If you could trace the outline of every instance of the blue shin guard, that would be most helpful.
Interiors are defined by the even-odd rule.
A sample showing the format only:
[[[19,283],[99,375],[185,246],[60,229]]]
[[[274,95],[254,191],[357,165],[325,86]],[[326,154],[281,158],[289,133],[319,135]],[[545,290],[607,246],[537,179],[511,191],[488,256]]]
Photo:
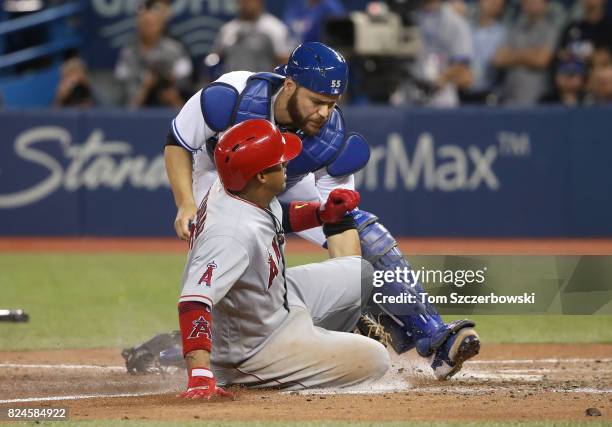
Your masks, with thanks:
[[[414,303],[387,303],[388,298],[381,301],[373,300],[367,310],[372,314],[391,336],[391,344],[396,352],[400,354],[413,348],[423,357],[431,356],[449,337],[461,329],[475,326],[473,321],[465,320],[457,321],[447,325],[443,321],[435,308],[427,302],[423,303],[421,295],[425,292],[421,284],[417,282],[411,284],[409,280],[397,280],[397,275],[395,280],[389,281],[385,280],[379,291],[384,297],[395,297],[396,301],[412,294]],[[356,209],[353,213],[361,243],[362,256],[374,266],[375,271],[390,271],[404,273],[404,277],[412,277],[405,273],[411,270],[411,266],[400,251],[395,240],[388,230],[378,222],[378,218],[371,213]]]

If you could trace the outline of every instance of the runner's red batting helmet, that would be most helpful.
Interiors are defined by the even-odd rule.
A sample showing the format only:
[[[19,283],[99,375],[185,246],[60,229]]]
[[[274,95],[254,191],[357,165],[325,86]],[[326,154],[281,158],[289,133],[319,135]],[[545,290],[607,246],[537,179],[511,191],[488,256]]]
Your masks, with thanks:
[[[215,162],[221,181],[226,189],[232,191],[241,191],[250,179],[258,173],[268,168],[295,158],[301,152],[301,140],[297,135],[289,133],[281,133],[275,125],[265,119],[252,119],[237,124],[228,130],[220,139],[214,151]]]

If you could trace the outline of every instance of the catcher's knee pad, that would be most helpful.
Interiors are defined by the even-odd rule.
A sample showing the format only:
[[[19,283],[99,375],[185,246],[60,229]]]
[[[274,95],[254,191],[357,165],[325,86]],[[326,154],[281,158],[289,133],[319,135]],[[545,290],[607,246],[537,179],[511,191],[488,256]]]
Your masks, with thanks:
[[[375,283],[376,289],[366,312],[372,315],[384,328],[391,338],[391,344],[397,353],[402,353],[416,347],[419,354],[423,356],[429,356],[441,345],[451,332],[444,323],[434,307],[430,303],[421,303],[421,296],[425,291],[420,283],[400,280],[396,274],[393,281],[379,279],[386,279],[384,272],[391,271],[395,272],[399,269],[402,273],[401,277],[410,277],[411,266],[399,249],[396,241],[387,229],[378,222],[378,218],[371,213],[356,209],[353,213],[361,243],[362,257],[371,262],[375,270],[374,277],[383,283]],[[408,295],[413,295],[415,302],[401,304],[389,302],[380,296],[402,298]]]

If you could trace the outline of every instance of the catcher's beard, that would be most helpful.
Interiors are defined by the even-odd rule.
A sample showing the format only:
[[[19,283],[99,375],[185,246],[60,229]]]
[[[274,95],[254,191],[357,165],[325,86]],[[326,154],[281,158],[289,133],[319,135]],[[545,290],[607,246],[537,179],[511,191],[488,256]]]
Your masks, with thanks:
[[[300,89],[298,86],[291,96],[288,101],[287,108],[292,122],[292,126],[296,129],[299,129],[303,131],[308,134],[310,133],[304,130],[307,121],[307,117],[300,113],[297,103],[297,94]]]

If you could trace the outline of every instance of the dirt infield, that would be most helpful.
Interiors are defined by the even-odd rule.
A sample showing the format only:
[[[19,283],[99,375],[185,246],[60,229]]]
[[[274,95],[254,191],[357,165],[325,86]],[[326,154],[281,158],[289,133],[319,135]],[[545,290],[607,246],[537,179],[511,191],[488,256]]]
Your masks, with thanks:
[[[443,255],[464,254],[493,255],[497,254],[594,255],[612,255],[612,239],[595,238],[575,239],[552,238],[546,239],[530,239],[512,238],[496,239],[474,238],[400,238],[399,244],[403,252],[408,255]],[[188,248],[187,243],[174,238],[106,238],[84,237],[71,238],[37,237],[0,237],[0,253],[21,252],[138,252],[146,253],[163,252],[186,253]],[[288,237],[287,253],[324,252],[322,248],[297,237]]]
[[[412,354],[394,358],[393,367],[385,377],[373,385],[350,390],[316,390],[304,393],[257,390],[233,389],[236,395],[235,401],[194,402],[181,400],[177,395],[184,385],[185,375],[182,370],[160,375],[131,376],[125,373],[118,349],[42,351],[0,353],[0,408],[15,407],[52,407],[67,405],[72,420],[113,419],[150,420],[249,420],[312,421],[317,420],[378,421],[425,420],[434,421],[507,420],[589,420],[584,411],[593,407],[601,412],[600,420],[612,420],[612,345],[486,345],[481,355],[472,362],[468,362],[461,373],[449,382],[440,383],[430,378],[427,365]]]

